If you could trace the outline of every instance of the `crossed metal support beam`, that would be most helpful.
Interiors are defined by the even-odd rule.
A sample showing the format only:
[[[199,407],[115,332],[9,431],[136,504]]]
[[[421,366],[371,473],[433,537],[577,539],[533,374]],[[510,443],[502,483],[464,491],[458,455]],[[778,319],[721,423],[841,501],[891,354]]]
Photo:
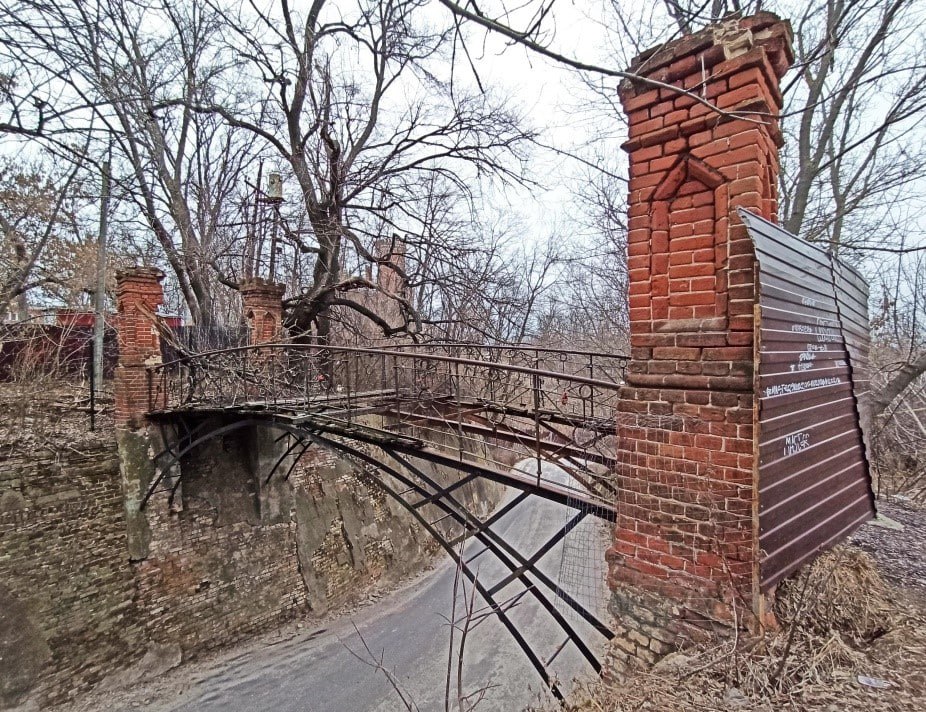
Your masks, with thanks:
[[[539,569],[538,563],[590,514],[613,521],[614,511],[567,498],[546,496],[577,510],[573,517],[529,555],[522,554],[492,527],[533,495],[545,496],[526,480],[515,478],[503,483],[521,488],[521,492],[484,520],[474,514],[454,495],[461,487],[486,474],[481,467],[434,451],[406,436],[352,424],[322,414],[306,414],[281,417],[277,412],[239,412],[237,421],[218,425],[208,418],[191,427],[182,421],[183,435],[172,445],[161,427],[167,447],[158,455],[160,472],[140,504],[143,510],[165,477],[183,456],[208,440],[250,426],[271,426],[283,431],[277,442],[288,436],[293,438],[266,475],[265,484],[286,465],[286,480],[312,444],[328,448],[361,464],[366,479],[399,503],[444,549],[504,626],[557,699],[563,696],[546,667],[571,641],[593,670],[600,673],[601,663],[580,634],[557,607],[552,597],[558,598],[606,640],[614,636],[608,626]],[[510,609],[525,596],[532,596],[566,634],[566,639],[544,662],[509,616]],[[480,580],[472,565],[476,560],[488,552],[509,571],[491,586]],[[448,485],[442,485],[415,463],[415,459],[458,470],[463,476]],[[513,599],[499,601],[498,594],[516,581],[524,587]],[[449,519],[461,530],[458,535],[445,535],[436,525]],[[464,556],[462,546],[469,539],[479,542],[481,548],[474,555]],[[442,514],[430,522],[423,512],[429,504]],[[387,456],[388,462],[368,452],[371,445]],[[171,501],[183,477],[181,472],[170,491]],[[401,491],[379,474],[386,473],[402,486]]]
[[[534,569],[534,565],[587,516],[591,513],[581,508],[577,515],[537,550],[530,560],[525,557],[490,528],[511,509],[504,509],[484,522],[469,512],[466,507],[450,496],[440,500],[443,510],[448,503],[454,507],[454,514],[458,513],[462,517],[459,522],[464,528],[463,539],[487,537],[508,556],[518,563],[522,573],[530,572],[604,636],[608,638],[612,637],[612,631],[577,602],[538,569]],[[407,458],[387,451],[388,455],[401,465],[423,480],[430,488],[438,488],[438,484],[410,462]],[[529,496],[525,491],[513,501],[512,509]],[[457,538],[453,543],[460,543]]]
[[[433,500],[434,505],[445,512],[444,516],[430,523],[420,512],[420,508],[409,502],[381,478],[373,477],[372,481],[407,510],[452,558],[463,574],[473,585],[517,643],[556,698],[562,700],[562,692],[547,670],[546,666],[507,614],[506,607],[496,599],[496,594],[517,579],[526,588],[518,597],[531,594],[567,634],[566,642],[571,641],[595,671],[600,673],[601,663],[579,634],[530,576],[533,575],[577,612],[608,640],[614,635],[608,627],[535,568],[536,563],[588,514],[580,511],[563,529],[559,530],[530,557],[524,557],[488,527],[489,520],[482,522],[449,494]],[[464,559],[457,548],[467,538],[475,538],[486,547],[479,554],[490,551],[511,573],[492,587],[484,586],[470,565],[474,559]],[[387,473],[412,491],[429,499],[427,489],[393,467],[354,447],[313,431],[312,437],[318,443]],[[387,452],[400,468],[406,468],[431,488],[440,488],[434,481],[402,456]],[[434,525],[450,517],[464,528],[464,535],[448,540]],[[526,493],[509,503],[505,514],[526,499]],[[560,646],[548,659],[555,657],[564,646]],[[495,523],[501,517],[497,515],[490,518]]]

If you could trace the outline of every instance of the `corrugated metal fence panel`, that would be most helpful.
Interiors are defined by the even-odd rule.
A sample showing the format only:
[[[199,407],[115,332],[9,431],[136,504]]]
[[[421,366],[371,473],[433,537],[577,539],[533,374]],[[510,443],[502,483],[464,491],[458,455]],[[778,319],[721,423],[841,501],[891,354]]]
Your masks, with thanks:
[[[875,514],[857,399],[867,393],[868,323],[865,283],[855,270],[830,259],[826,252],[745,211],[740,211],[756,247],[759,266],[760,346],[758,369],[759,542],[764,555],[760,564],[761,585],[764,591],[813,556],[844,537]]]
[[[871,452],[867,427],[869,423],[865,416],[870,410],[870,368],[869,359],[870,339],[868,313],[867,309],[869,296],[868,287],[863,277],[855,270],[836,260],[834,266],[836,290],[843,322],[843,329],[850,358],[855,393],[862,416],[862,430],[867,452]]]

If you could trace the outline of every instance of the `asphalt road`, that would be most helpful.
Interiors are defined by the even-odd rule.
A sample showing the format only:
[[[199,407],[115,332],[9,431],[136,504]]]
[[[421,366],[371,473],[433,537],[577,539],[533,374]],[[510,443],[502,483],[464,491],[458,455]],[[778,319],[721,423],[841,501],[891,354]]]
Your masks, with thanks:
[[[307,631],[291,640],[220,661],[171,702],[154,706],[164,712],[381,712],[407,709],[444,710],[450,630],[447,622],[453,603],[455,568],[448,558],[430,573],[347,619],[339,619],[323,630]],[[545,690],[543,682],[516,643],[494,615],[483,619],[466,638],[462,669],[464,694],[485,692],[477,711],[521,710]],[[507,515],[495,528],[510,542],[522,545],[519,550],[532,552],[551,533],[562,526],[574,511],[547,501],[529,499]],[[552,655],[566,637],[544,610],[526,595],[510,614],[542,659]],[[555,659],[550,668],[567,686],[574,676],[592,671],[570,643]],[[590,518],[577,529],[566,549],[571,555],[598,548],[593,539],[600,536],[601,524]],[[486,555],[479,557],[479,580],[488,585],[498,580],[502,566]],[[543,570],[556,580],[561,568],[561,547],[555,548],[544,559]],[[603,583],[592,583],[595,593],[583,595],[602,604]],[[382,671],[370,664],[379,660],[392,675],[401,695]],[[524,588],[515,582],[498,595],[500,600]],[[600,653],[604,643],[598,635],[586,635]],[[550,464],[545,472],[553,475],[558,469]],[[455,684],[457,672],[455,659],[451,668]]]

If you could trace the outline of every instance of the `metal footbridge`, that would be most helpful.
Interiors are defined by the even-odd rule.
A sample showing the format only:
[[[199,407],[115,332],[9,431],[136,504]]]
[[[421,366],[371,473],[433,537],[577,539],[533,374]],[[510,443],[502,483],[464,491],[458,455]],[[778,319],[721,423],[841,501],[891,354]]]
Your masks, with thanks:
[[[264,424],[279,433],[279,457],[265,478],[288,477],[311,446],[330,449],[355,463],[365,478],[401,504],[446,551],[512,635],[555,695],[561,694],[549,670],[552,660],[571,642],[596,672],[602,667],[588,639],[589,631],[608,640],[613,636],[601,613],[571,594],[537,566],[587,517],[614,522],[616,498],[615,465],[618,397],[627,357],[594,352],[512,346],[450,344],[367,347],[272,343],[189,355],[148,368],[148,417],[161,427],[166,448],[157,457],[158,473],[140,505],[143,509],[154,496],[175,497],[183,476],[171,476],[183,456],[210,439],[241,428]],[[531,551],[520,551],[492,529],[495,523],[533,498],[549,499],[573,511],[562,528]],[[511,619],[510,612],[526,595],[535,599],[566,634],[562,644],[554,651],[537,651]],[[460,487],[481,477],[510,487],[518,493],[489,516],[478,517],[458,495]],[[474,562],[487,553],[503,564],[507,574],[491,584],[478,578]],[[434,471],[454,472],[449,482]],[[516,593],[508,597],[512,584],[520,585]]]

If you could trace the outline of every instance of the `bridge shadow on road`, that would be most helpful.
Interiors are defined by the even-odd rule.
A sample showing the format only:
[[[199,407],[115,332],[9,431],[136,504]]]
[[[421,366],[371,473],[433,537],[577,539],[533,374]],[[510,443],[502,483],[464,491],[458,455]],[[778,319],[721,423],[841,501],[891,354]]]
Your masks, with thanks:
[[[444,710],[449,669],[452,704],[455,708],[459,672],[464,695],[484,696],[476,710],[519,710],[545,693],[545,685],[513,637],[458,574],[453,562],[445,558],[431,571],[358,613],[335,621],[324,630],[223,661],[184,694],[182,700],[161,709],[182,712],[273,710],[277,712],[383,712],[403,709]],[[606,594],[602,541],[608,524],[588,516],[541,558],[536,567],[592,612],[605,618]],[[525,592],[523,583],[516,579],[498,590],[496,597],[540,659],[549,662],[548,671],[567,687],[575,675],[591,672],[590,666],[543,607]],[[496,522],[492,529],[518,550],[529,554],[567,524],[576,510],[550,501],[532,497],[510,510]],[[481,583],[491,586],[507,577],[510,570],[473,540],[463,549]],[[559,606],[580,635],[602,653],[605,640],[567,607]],[[545,477],[571,485],[571,476],[551,463],[543,463]],[[466,626],[468,602],[473,601],[461,664],[459,658],[460,628]],[[449,619],[457,621],[452,652]],[[380,663],[393,677],[395,686],[376,665]],[[511,503],[518,493],[511,490],[502,506]]]

